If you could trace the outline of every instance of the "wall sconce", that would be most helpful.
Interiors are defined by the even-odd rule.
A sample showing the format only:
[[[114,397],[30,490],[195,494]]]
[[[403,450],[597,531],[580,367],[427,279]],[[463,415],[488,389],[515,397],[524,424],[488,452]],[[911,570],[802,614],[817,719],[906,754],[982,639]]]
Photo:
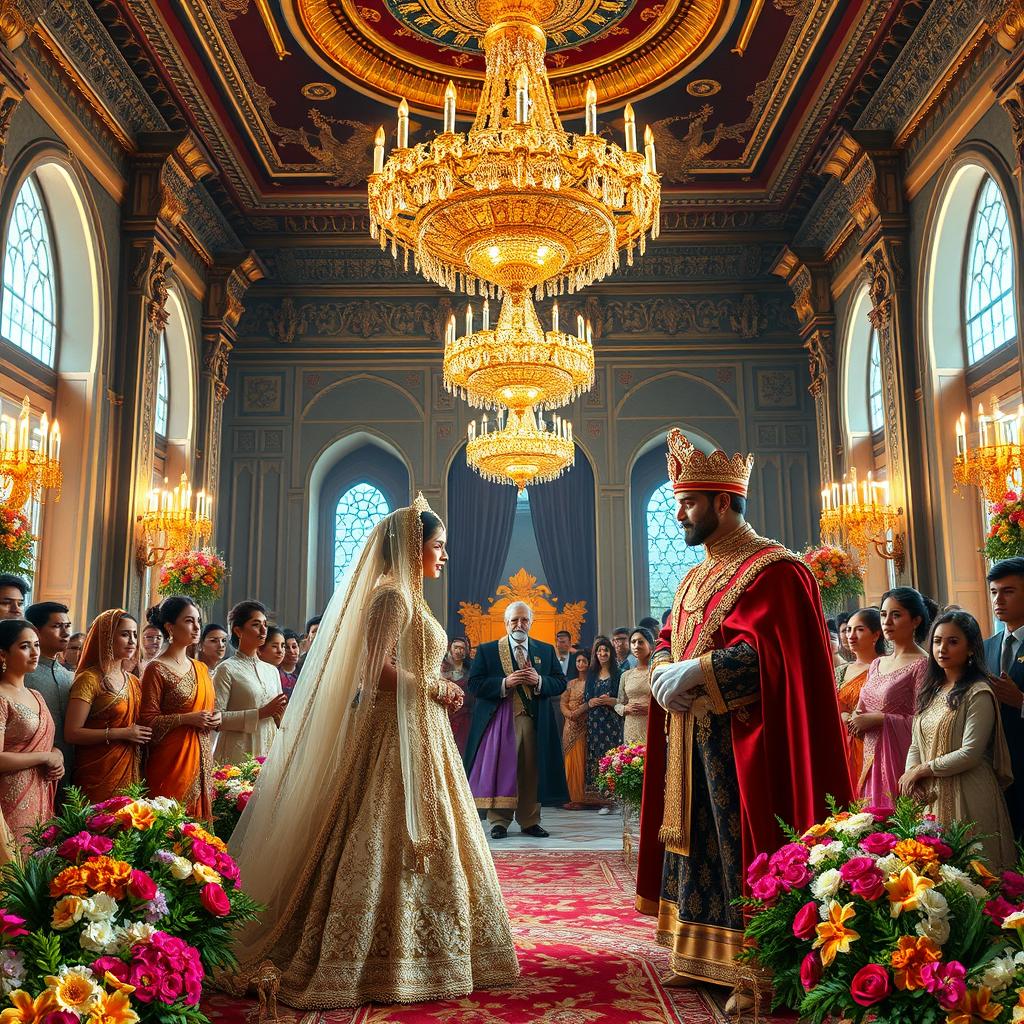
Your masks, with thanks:
[[[204,491],[194,493],[189,483],[187,474],[183,473],[179,485],[172,490],[165,488],[151,490],[147,496],[146,511],[137,517],[140,528],[140,540],[137,556],[141,568],[153,567],[187,551],[199,548],[208,541],[212,533],[212,497]]]
[[[852,469],[842,483],[833,482],[822,491],[822,510],[820,520],[822,541],[857,550],[863,562],[872,548],[882,559],[893,562],[898,572],[902,573],[905,565],[905,549],[902,529],[903,509],[891,506],[888,481],[873,481],[869,472],[867,480],[858,483],[856,469]]]

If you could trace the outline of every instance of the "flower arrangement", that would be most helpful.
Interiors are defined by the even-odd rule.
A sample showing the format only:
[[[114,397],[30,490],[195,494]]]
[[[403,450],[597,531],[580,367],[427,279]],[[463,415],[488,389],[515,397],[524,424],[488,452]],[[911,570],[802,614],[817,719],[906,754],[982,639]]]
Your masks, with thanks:
[[[265,758],[254,758],[250,755],[240,766],[224,765],[216,767],[213,775],[214,795],[213,801],[214,831],[224,842],[229,840],[250,798],[264,762]]]
[[[774,853],[761,853],[749,867],[747,881],[752,897],[739,901],[750,916],[746,936],[751,945],[742,957],[773,973],[774,1006],[785,1005],[813,1024],[830,1017],[859,1022],[867,1017],[890,1024],[976,1024],[1001,1018],[1002,1009],[993,1005],[993,988],[987,976],[999,951],[997,917],[1007,907],[991,907],[1000,881],[987,870],[967,824],[941,825],[908,798],[900,798],[894,811],[855,807],[832,815],[803,834],[789,833],[789,842]],[[1024,876],[1019,876],[1018,896],[1024,896]]]
[[[810,569],[818,584],[825,612],[835,612],[864,594],[863,578],[860,570],[850,555],[842,549],[834,546],[825,545],[820,547],[806,550],[800,557]]]
[[[640,743],[619,745],[607,751],[599,762],[595,782],[600,792],[636,811],[640,808],[646,752],[645,744]]]
[[[996,561],[1010,557],[1024,555],[1024,499],[1014,491],[1007,491],[1001,500],[989,506],[990,523],[983,550],[989,560]]]
[[[24,513],[6,506],[0,506],[0,572],[12,573],[31,580],[33,573],[33,544],[37,538],[32,533],[30,521]]]
[[[0,1022],[14,1024],[209,1024],[199,1007],[205,978],[214,971],[231,968],[236,962],[231,951],[232,931],[255,917],[259,906],[240,889],[238,869],[222,841],[185,815],[180,805],[169,799],[126,794],[90,806],[78,791],[71,789],[61,815],[36,829],[25,866],[6,865],[0,895]]]
[[[160,573],[158,591],[162,596],[177,594],[192,598],[202,607],[210,606],[220,595],[227,573],[226,563],[215,551],[205,549],[186,552],[175,557]]]

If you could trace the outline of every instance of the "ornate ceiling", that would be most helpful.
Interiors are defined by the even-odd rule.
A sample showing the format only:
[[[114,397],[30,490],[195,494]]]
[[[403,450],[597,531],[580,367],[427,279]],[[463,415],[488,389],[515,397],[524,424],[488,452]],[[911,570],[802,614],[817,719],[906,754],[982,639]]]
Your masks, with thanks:
[[[413,108],[412,140],[438,129],[443,85],[452,77],[459,91],[459,115],[471,113],[483,71],[475,4],[488,0],[99,0],[96,11],[123,36],[132,34],[131,58],[142,81],[160,78],[165,103],[204,140],[226,193],[252,231],[280,231],[285,215],[336,217],[363,207],[374,132],[382,122],[392,133],[397,98],[407,96]],[[598,83],[601,127],[621,137],[623,105],[632,100],[638,124],[655,128],[667,212],[696,208],[756,212],[761,226],[781,225],[819,146],[848,102],[903,5],[882,0],[552,0],[547,66],[567,127],[582,116],[583,89],[591,76]]]

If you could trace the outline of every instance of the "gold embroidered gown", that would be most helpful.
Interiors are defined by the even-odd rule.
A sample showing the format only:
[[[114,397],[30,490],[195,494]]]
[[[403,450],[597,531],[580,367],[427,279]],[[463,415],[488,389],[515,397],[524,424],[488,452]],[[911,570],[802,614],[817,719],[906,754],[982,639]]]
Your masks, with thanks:
[[[241,980],[259,977],[261,963],[270,960],[279,975],[281,1001],[300,1009],[324,1009],[365,1004],[453,999],[476,989],[509,984],[519,973],[508,917],[445,706],[431,698],[426,703],[424,758],[418,768],[432,773],[437,805],[427,809],[441,825],[439,849],[431,854],[426,871],[415,870],[416,856],[407,835],[395,694],[378,690],[358,742],[351,743],[349,759],[335,779],[310,779],[310,785],[323,786],[323,816],[311,836],[305,866],[276,925],[256,946],[242,942]],[[410,617],[402,593],[384,583],[376,588],[370,601],[368,650],[393,650]],[[425,666],[435,666],[433,678],[418,681],[433,694],[447,646],[447,635],[418,596]]]

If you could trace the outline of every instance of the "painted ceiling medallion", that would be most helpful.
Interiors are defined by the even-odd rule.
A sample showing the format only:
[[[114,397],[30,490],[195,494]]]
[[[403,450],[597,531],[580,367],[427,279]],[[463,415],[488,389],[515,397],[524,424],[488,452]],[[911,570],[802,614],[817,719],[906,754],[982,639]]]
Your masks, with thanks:
[[[331,99],[336,95],[337,91],[336,87],[328,83],[320,82],[311,82],[304,85],[301,90],[302,95],[308,99],[316,101],[321,101]]]
[[[721,91],[721,83],[715,80],[706,78],[694,80],[687,84],[686,89],[687,93],[692,96],[701,98],[713,96]]]
[[[413,108],[436,109],[440,89],[449,78],[456,80],[460,113],[469,114],[478,106],[485,67],[482,43],[493,0],[282,0],[287,20],[305,48],[321,66],[357,87],[389,98],[404,96]],[[678,77],[705,55],[736,15],[736,0],[544,0],[545,13],[538,21],[547,38],[546,61],[557,109],[579,109],[584,105],[587,80],[595,78],[600,106],[638,95]]]

